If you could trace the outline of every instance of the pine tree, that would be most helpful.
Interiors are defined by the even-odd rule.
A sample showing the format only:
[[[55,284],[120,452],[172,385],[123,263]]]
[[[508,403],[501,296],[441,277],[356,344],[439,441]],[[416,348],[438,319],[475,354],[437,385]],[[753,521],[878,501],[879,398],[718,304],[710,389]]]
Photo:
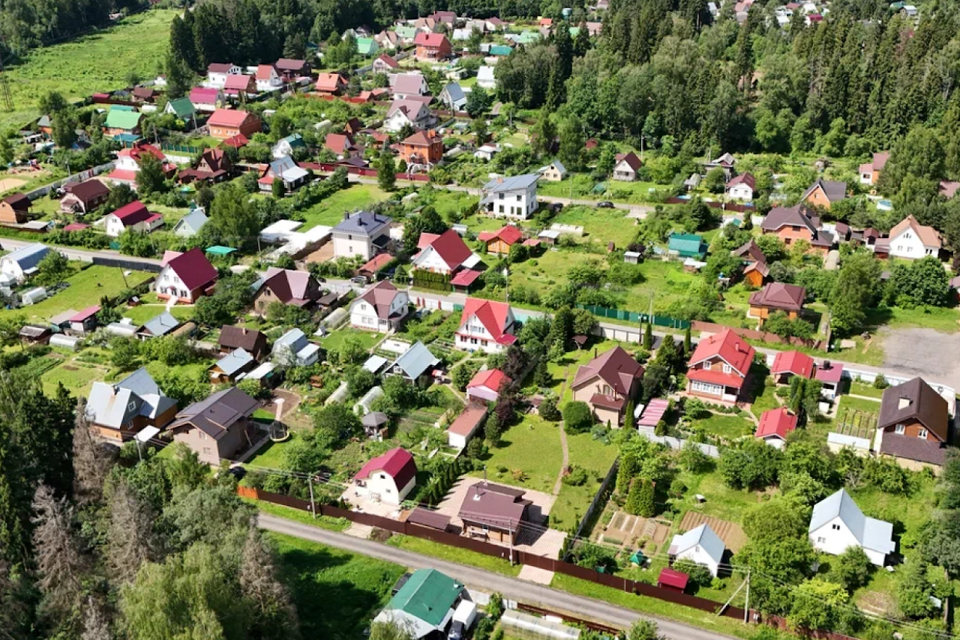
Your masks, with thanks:
[[[396,171],[393,157],[391,153],[385,150],[381,153],[377,163],[377,173],[378,185],[381,190],[390,192],[394,190],[396,186]]]
[[[113,640],[113,635],[110,630],[109,621],[101,605],[91,596],[86,600],[83,627],[83,631],[79,640]]]
[[[491,446],[499,448],[501,435],[501,426],[496,413],[490,414],[485,423],[484,430],[484,437]]]
[[[573,49],[575,57],[584,57],[591,46],[590,35],[586,20],[584,18],[579,25],[579,30],[573,44]]]
[[[684,337],[683,348],[683,352],[685,357],[689,357],[692,349],[691,325],[688,324],[685,330]]]
[[[243,548],[240,570],[240,587],[245,599],[252,604],[256,612],[251,637],[286,638],[294,640],[300,637],[299,626],[296,610],[289,592],[280,580],[275,556],[266,545],[261,533],[255,525],[251,525]]]
[[[629,490],[631,482],[637,473],[639,466],[635,453],[627,452],[621,456],[616,483],[616,490],[621,496],[626,495]]]
[[[654,344],[654,340],[652,330],[652,323],[648,321],[645,327],[643,339],[643,347],[649,351],[653,349]]]
[[[550,373],[545,359],[541,359],[536,367],[534,375],[534,381],[535,385],[541,388],[550,387],[553,379]]]
[[[637,478],[633,480],[628,493],[624,509],[628,513],[632,515],[639,515],[642,505],[642,501],[641,497],[643,480]]]
[[[118,585],[132,582],[142,564],[156,559],[158,555],[158,543],[153,531],[154,516],[148,506],[144,505],[125,481],[120,481],[114,488],[109,501],[109,524],[106,556],[114,583]]]
[[[637,506],[637,511],[636,515],[647,518],[655,516],[655,490],[652,482],[645,480],[641,482]]]
[[[91,430],[86,415],[86,400],[82,398],[78,401],[76,415],[76,422],[73,434],[73,462],[74,470],[73,495],[78,504],[82,505],[98,502],[102,496],[104,483],[109,472],[113,462],[111,453],[101,445]]]
[[[68,617],[80,602],[85,567],[79,544],[72,531],[73,510],[65,498],[57,499],[47,485],[41,485],[37,490],[33,501],[34,521],[33,543],[38,576],[37,585],[44,596],[42,606],[45,613],[55,620],[62,620]]]

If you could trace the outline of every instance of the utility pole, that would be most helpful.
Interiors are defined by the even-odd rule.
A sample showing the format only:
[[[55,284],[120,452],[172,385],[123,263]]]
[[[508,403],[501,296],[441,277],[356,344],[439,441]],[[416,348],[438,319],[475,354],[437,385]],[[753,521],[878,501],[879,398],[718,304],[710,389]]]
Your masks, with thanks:
[[[744,621],[745,623],[749,622],[749,607],[750,585],[750,570],[748,570],[746,581],[746,591],[744,613]]]
[[[311,507],[311,512],[315,520],[317,516],[314,497],[313,484],[313,479],[312,475],[308,477],[308,481],[310,497]]]

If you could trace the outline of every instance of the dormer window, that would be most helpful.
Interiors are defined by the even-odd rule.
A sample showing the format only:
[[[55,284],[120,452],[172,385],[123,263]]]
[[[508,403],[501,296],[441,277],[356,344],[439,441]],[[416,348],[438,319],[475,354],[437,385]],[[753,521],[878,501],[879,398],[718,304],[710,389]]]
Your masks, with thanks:
[[[136,408],[136,403],[132,401],[131,401],[128,406],[128,410],[131,411],[135,410]]]
[[[723,373],[730,373],[732,369],[730,365],[725,363],[724,363],[722,367]]]
[[[897,424],[895,427],[895,433],[901,435],[905,433],[905,425],[901,424]]]
[[[898,410],[902,410],[909,407],[912,403],[911,399],[907,397],[900,397],[898,401]]]
[[[921,439],[927,439],[928,435],[928,431],[924,428],[920,428],[918,432],[917,437]]]
[[[712,365],[711,361],[708,360],[703,363],[703,369],[706,370],[711,370]]]

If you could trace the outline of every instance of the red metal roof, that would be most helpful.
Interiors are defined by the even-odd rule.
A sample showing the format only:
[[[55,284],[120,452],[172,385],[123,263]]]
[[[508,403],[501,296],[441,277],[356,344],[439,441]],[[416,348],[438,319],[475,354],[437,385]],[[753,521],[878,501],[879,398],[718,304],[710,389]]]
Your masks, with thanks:
[[[839,383],[842,377],[844,367],[841,363],[831,362],[828,366],[827,362],[823,362],[816,370],[815,378],[823,382],[834,383],[834,384]]]
[[[492,390],[497,393],[505,380],[509,384],[512,380],[499,369],[491,369],[480,371],[475,375],[467,386],[467,389],[482,386]]]
[[[496,231],[480,233],[478,237],[481,241],[488,242],[498,239],[504,242],[508,245],[512,245],[522,239],[523,235],[520,229],[513,225],[507,225]]]
[[[217,271],[205,256],[203,251],[199,248],[195,248],[183,253],[170,251],[166,252],[162,261],[165,266],[169,266],[183,282],[191,292],[215,282],[218,276]]]
[[[668,568],[664,568],[659,575],[657,581],[659,585],[671,587],[681,590],[685,590],[687,586],[689,578],[687,574]]]
[[[467,298],[461,318],[461,326],[467,322],[470,317],[475,315],[493,339],[499,342],[505,335],[506,324],[510,315],[510,308],[508,304],[504,303],[473,298]],[[512,340],[505,344],[511,344]]]
[[[429,244],[439,255],[451,270],[455,270],[459,266],[472,255],[471,251],[457,232],[452,229],[449,229],[433,239]]]
[[[151,215],[143,203],[138,200],[136,200],[114,211],[112,215],[116,216],[122,223],[125,227],[134,225],[140,222],[147,220]]]
[[[252,76],[244,75],[229,75],[226,80],[224,88],[228,90],[240,90],[244,91],[248,89],[253,78]]]
[[[480,426],[487,414],[487,409],[485,405],[477,403],[472,403],[465,409],[447,429],[448,432],[465,437],[469,437]]]
[[[480,276],[482,272],[470,269],[462,269],[451,279],[450,284],[456,287],[467,287],[473,284]]]
[[[427,33],[421,32],[416,35],[414,42],[416,45],[425,46],[433,48],[442,46],[443,42],[447,40],[446,36],[440,33]]]
[[[63,229],[63,231],[70,232],[76,231],[80,231],[84,229],[90,228],[90,225],[82,223],[73,223],[66,225]]]
[[[761,416],[758,428],[755,435],[760,438],[772,436],[777,436],[782,439],[786,439],[787,435],[795,429],[797,425],[797,416],[792,415],[784,406],[779,408],[765,411]]]
[[[250,115],[247,111],[237,110],[217,109],[211,116],[208,121],[209,126],[240,127],[245,122]]]
[[[637,423],[637,426],[644,427],[655,427],[666,412],[669,406],[669,400],[665,399],[651,399],[647,405]]]
[[[93,316],[101,310],[101,307],[98,305],[94,305],[83,310],[77,313],[68,320],[71,322],[82,322]]]
[[[814,370],[814,360],[809,356],[798,351],[791,351],[787,352],[781,352],[776,355],[771,371],[772,374],[777,375],[785,373],[790,373],[805,378],[810,378]]]
[[[377,255],[359,268],[359,272],[370,272],[374,273],[378,271],[393,260],[395,257],[388,253],[382,253]]]
[[[742,376],[746,376],[755,354],[755,349],[730,329],[725,329],[719,333],[700,340],[690,360],[690,366],[717,356],[721,358]],[[705,373],[716,373],[711,371]]]
[[[238,134],[223,141],[223,145],[237,148],[241,148],[249,143],[249,139],[242,134]]]
[[[709,370],[701,369],[696,369],[692,370],[688,370],[687,379],[703,382],[710,384],[721,385],[737,389],[739,390],[743,384],[743,378],[733,373],[724,373],[718,369]]]
[[[393,478],[398,489],[402,489],[412,479],[416,476],[417,468],[412,455],[407,451],[401,448],[395,448],[368,461],[353,479],[367,479],[372,472],[382,471]]]
[[[777,282],[769,283],[762,289],[751,294],[748,301],[751,306],[759,306],[798,312],[802,309],[806,294],[805,287]]]
[[[315,85],[317,91],[332,92],[338,91],[346,83],[340,74],[320,73]]]

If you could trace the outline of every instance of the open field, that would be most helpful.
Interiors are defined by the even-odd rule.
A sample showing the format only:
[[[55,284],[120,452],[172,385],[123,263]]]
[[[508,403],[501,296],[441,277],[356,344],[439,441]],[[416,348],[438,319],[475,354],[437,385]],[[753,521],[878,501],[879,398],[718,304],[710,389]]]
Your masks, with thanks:
[[[756,425],[750,420],[737,414],[712,413],[709,417],[691,421],[690,427],[695,431],[702,430],[708,435],[715,436],[727,440],[735,440],[742,436],[752,434],[756,429]]]
[[[106,368],[88,363],[79,362],[72,359],[68,359],[41,375],[41,379],[44,389],[48,393],[54,393],[60,383],[75,397],[86,396],[95,381],[103,379],[106,373]]]
[[[350,212],[365,208],[388,198],[388,194],[379,189],[376,185],[362,184],[352,184],[349,188],[336,193],[303,212],[305,222],[300,231],[304,231],[320,225],[334,226],[343,219],[344,212]]]
[[[590,433],[568,435],[567,439],[570,456],[570,464],[582,467],[588,471],[589,478],[585,484],[578,486],[563,484],[551,511],[550,519],[552,527],[567,529],[579,523],[598,490],[603,479],[616,459],[619,452],[616,446],[593,438]]]
[[[582,226],[586,234],[584,239],[588,241],[596,241],[604,243],[614,242],[619,249],[631,243],[637,235],[636,219],[626,217],[626,212],[622,209],[597,209],[585,206],[570,206],[565,208],[550,222],[560,224]]]
[[[58,91],[71,100],[83,98],[95,92],[103,92],[127,86],[126,78],[133,72],[143,79],[152,78],[160,70],[169,37],[169,25],[177,12],[173,10],[152,10],[124,19],[121,23],[88,36],[64,43],[38,49],[29,55],[25,63],[4,70],[14,103],[14,110],[0,113],[0,127],[6,128],[23,126],[40,115],[37,110],[39,99],[49,91]]]
[[[521,423],[513,426],[503,433],[501,447],[491,448],[489,457],[483,461],[486,466],[487,476],[491,481],[551,493],[563,461],[559,435],[557,431],[560,423],[549,423],[535,416],[526,416]],[[514,472],[522,472],[527,479],[521,481],[514,479]],[[473,476],[483,477],[483,469],[469,473]]]
[[[336,351],[341,348],[344,343],[349,340],[353,340],[357,342],[362,346],[364,350],[369,350],[380,341],[383,336],[380,333],[356,329],[349,327],[343,327],[332,332],[324,338],[320,339],[320,343],[326,351]]]

